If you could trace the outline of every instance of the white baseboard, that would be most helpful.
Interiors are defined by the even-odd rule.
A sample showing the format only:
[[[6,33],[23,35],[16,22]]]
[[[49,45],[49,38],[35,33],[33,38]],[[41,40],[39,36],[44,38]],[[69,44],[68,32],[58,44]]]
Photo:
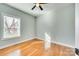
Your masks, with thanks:
[[[41,40],[45,40],[43,38],[36,37],[34,38]]]
[[[14,43],[3,45],[5,46],[0,46],[0,49],[6,48],[10,46],[14,45],[27,41],[34,39],[35,38],[28,38],[30,39],[25,39],[25,40]]]
[[[66,44],[60,42],[52,41],[52,43],[55,43],[61,45],[72,48],[74,48],[76,47]],[[35,37],[41,40],[45,40],[44,39],[37,37]]]
[[[66,44],[60,42],[52,41],[52,43],[55,43],[61,45],[72,48],[74,48],[76,47]]]
[[[31,38],[21,41],[15,43],[4,45],[6,46],[0,46],[0,49],[2,49],[13,45],[21,43],[27,41],[34,39],[35,38]],[[55,43],[61,45],[72,48],[76,48],[70,45],[58,42],[52,41],[52,43]],[[45,40],[43,39],[38,37],[34,37],[40,40]]]

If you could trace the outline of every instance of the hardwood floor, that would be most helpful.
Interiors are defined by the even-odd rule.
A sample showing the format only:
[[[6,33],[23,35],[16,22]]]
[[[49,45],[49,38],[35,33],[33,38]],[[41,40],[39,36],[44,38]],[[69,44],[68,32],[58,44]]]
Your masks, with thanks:
[[[75,55],[74,50],[75,49],[71,48],[60,45],[54,43],[50,46],[52,47],[47,49],[47,51],[44,47],[44,41],[35,39],[28,41],[12,46],[2,49],[0,49],[0,56],[6,56],[6,55],[18,50],[20,51],[20,55],[23,56],[74,56]]]

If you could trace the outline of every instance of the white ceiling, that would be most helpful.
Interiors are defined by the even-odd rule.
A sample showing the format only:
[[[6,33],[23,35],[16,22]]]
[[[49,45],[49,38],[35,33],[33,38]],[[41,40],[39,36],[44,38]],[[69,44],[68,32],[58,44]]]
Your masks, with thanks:
[[[64,8],[72,5],[72,3],[52,3],[42,4],[42,7],[45,9],[42,11],[38,8],[37,7],[33,10],[30,9],[35,5],[32,3],[6,3],[9,5],[16,8],[21,10],[34,16],[38,16],[46,13],[53,10],[58,9],[63,9]]]

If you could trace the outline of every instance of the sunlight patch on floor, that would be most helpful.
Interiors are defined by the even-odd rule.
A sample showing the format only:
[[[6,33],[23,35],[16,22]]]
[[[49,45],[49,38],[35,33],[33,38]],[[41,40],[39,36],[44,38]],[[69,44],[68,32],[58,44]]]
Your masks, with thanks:
[[[7,56],[20,56],[20,50],[16,50],[6,55]]]

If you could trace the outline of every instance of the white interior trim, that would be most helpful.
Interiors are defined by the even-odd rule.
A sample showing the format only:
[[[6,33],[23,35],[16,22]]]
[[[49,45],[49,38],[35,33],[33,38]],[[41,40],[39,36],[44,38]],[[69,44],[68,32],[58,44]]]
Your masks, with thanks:
[[[74,48],[76,47],[66,44],[60,42],[52,41],[52,43],[55,43],[61,45],[72,48]],[[35,37],[41,40],[45,40],[44,39],[37,37]]]
[[[3,46],[0,47],[0,49],[2,49],[13,45],[21,43],[27,41],[34,39],[35,38],[31,38],[29,39],[28,39],[18,42],[10,44]],[[54,43],[61,45],[72,48],[75,48],[73,46],[66,44],[54,41],[51,42]],[[45,40],[43,39],[38,37],[34,37],[40,40]]]
[[[75,47],[67,44],[65,44],[60,42],[52,41],[52,43],[55,43],[61,45],[72,48],[73,48]]]
[[[29,39],[25,39],[25,40],[14,43],[5,45],[6,46],[0,46],[0,50],[1,49],[14,45],[27,41],[34,39],[35,38],[31,38]]]

